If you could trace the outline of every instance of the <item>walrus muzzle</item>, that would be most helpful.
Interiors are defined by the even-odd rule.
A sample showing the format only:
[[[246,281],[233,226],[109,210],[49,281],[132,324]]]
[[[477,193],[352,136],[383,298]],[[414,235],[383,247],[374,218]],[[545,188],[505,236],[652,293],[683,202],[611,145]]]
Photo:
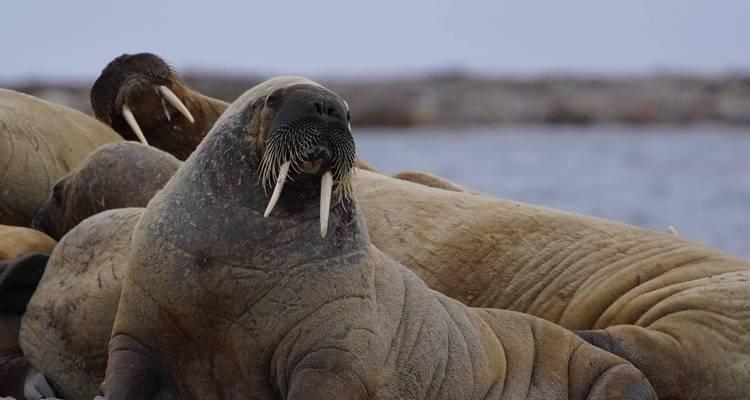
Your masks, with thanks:
[[[275,176],[275,187],[263,216],[268,217],[276,205],[288,178],[293,181],[305,177],[320,177],[320,237],[326,237],[333,193],[337,204],[344,197],[350,197],[352,192],[351,177],[356,151],[350,128],[339,121],[328,121],[314,116],[300,118],[289,123],[281,123],[269,135],[261,163],[259,181],[265,188],[269,186]]]

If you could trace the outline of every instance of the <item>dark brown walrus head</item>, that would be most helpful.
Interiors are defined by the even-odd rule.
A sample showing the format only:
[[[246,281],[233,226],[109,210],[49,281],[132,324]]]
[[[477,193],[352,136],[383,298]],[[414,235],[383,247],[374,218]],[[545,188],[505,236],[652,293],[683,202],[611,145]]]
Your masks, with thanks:
[[[204,96],[190,89],[176,72],[161,57],[148,53],[124,54],[116,58],[107,65],[92,86],[90,98],[92,108],[96,117],[110,126],[128,140],[139,140],[145,144],[149,144],[166,151],[183,160],[190,154],[210,129],[214,122],[227,106],[226,103]]]

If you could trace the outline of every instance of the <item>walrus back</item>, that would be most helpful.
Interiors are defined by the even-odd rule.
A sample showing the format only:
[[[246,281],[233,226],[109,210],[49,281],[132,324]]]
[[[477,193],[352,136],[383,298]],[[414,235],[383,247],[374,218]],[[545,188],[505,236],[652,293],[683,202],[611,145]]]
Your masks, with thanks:
[[[0,178],[0,224],[23,226],[29,226],[36,210],[43,202],[57,179],[71,170],[90,153],[98,147],[106,143],[122,140],[120,136],[107,126],[91,117],[72,109],[10,90],[0,89],[0,163],[5,169]]]

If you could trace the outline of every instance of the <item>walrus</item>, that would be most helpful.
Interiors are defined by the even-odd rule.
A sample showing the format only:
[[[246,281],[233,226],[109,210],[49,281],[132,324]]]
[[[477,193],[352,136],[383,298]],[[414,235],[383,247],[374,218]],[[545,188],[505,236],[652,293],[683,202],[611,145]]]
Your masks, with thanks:
[[[10,90],[0,89],[0,165],[2,169],[0,176],[0,224],[29,227],[34,214],[44,201],[50,189],[57,179],[71,170],[90,153],[101,145],[123,139],[110,128],[93,118],[72,109]]]
[[[74,170],[58,180],[47,200],[35,215],[32,226],[48,234],[58,240],[73,227],[88,217],[109,209],[132,207],[144,207],[157,191],[161,189],[176,171],[181,164],[175,157],[156,148],[129,141],[123,141],[102,146],[91,154]]]
[[[228,107],[229,103],[202,94],[190,88],[176,71],[163,58],[151,53],[139,53],[135,54],[124,54],[116,58],[106,66],[93,85],[90,94],[90,103],[96,117],[110,126],[124,137],[133,140],[138,139],[145,144],[149,144],[172,154],[180,160],[186,159],[209,131],[219,117]],[[373,166],[357,158],[356,163],[358,168],[372,171],[376,170]],[[347,120],[351,120],[351,115],[346,115]],[[426,182],[434,182],[427,178]]]
[[[57,243],[45,234],[26,228],[0,225],[0,396],[7,395],[19,398],[23,396],[23,384],[26,377],[34,370],[24,357],[18,342],[18,335],[21,318],[43,272],[49,254]]]
[[[512,201],[439,190],[360,170],[355,192],[366,218],[370,237],[377,248],[414,271],[432,288],[472,306],[502,308],[531,314],[578,331],[582,337],[630,361],[646,375],[661,399],[744,399],[750,388],[750,263],[671,233],[648,230],[612,221],[553,210]]]
[[[607,329],[633,331],[628,347],[615,350],[643,370],[660,395],[666,398],[742,398],[750,378],[733,383],[733,376],[745,376],[742,367],[749,348],[747,335],[737,333],[735,326],[748,327],[748,319],[731,305],[746,298],[746,288],[735,294],[730,285],[746,286],[747,262],[671,234],[652,231],[610,221],[562,212],[512,201],[438,190],[360,170],[353,182],[353,188],[366,219],[371,241],[385,254],[416,272],[430,287],[471,306],[501,308],[530,313],[574,330]],[[685,295],[661,298],[645,294],[651,292],[664,293],[681,287],[674,282],[682,280],[696,288],[689,292],[701,307],[719,307],[723,317],[717,322],[711,313],[699,311],[674,311],[692,307],[693,300]],[[669,339],[654,344],[649,338],[664,331],[702,345],[687,352],[685,345],[674,346]],[[611,319],[611,315],[620,309],[640,310]],[[655,314],[642,306],[645,302],[664,314]],[[658,320],[643,319],[647,314],[660,316]],[[581,331],[582,336],[594,341],[591,335]],[[727,340],[734,341],[734,347],[724,345]]]
[[[161,57],[148,53],[122,55],[109,62],[92,86],[90,94],[90,102],[96,118],[110,126],[126,139],[137,140],[168,152],[181,160],[185,159],[197,146],[216,120],[226,108],[226,103],[203,95],[189,88],[180,76]]]
[[[355,156],[354,143],[345,118],[346,104],[325,88],[304,78],[274,78],[247,91],[229,108],[193,154],[141,214],[132,240],[130,257],[110,343],[108,365],[102,390],[106,399],[142,398],[362,399],[421,398],[429,399],[488,398],[655,398],[647,381],[631,364],[584,342],[572,333],[540,319],[506,310],[473,309],[431,290],[414,274],[371,246],[364,221],[351,190],[351,173]]]

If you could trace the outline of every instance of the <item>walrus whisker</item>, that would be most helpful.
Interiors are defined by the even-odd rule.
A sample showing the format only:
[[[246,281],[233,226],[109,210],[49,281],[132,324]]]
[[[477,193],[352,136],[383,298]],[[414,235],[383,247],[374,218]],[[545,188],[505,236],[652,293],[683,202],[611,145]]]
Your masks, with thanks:
[[[321,178],[320,207],[320,232],[322,239],[326,236],[328,228],[328,222],[330,213],[331,197],[333,182],[332,172],[326,171]]]
[[[134,132],[139,139],[144,145],[148,145],[146,138],[137,122],[136,118],[130,109],[127,105],[124,105],[122,111],[123,116],[130,127]]]
[[[290,162],[286,161],[281,165],[276,184],[274,191],[266,209],[264,213],[264,217],[268,217],[275,206],[279,198],[283,188],[286,179],[290,164]]]
[[[166,100],[172,105],[184,116],[192,123],[195,122],[194,118],[188,109],[184,104],[177,96],[177,95],[164,85],[159,85],[159,90]]]

